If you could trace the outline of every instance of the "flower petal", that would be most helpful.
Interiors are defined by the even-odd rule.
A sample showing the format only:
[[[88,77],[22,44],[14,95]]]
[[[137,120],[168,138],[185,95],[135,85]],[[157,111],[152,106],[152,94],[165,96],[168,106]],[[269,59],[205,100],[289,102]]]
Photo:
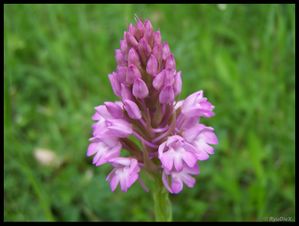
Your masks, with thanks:
[[[158,62],[155,56],[152,54],[149,59],[147,63],[146,70],[147,73],[154,76],[155,75],[156,75],[158,68]]]
[[[113,192],[114,192],[116,188],[119,183],[119,177],[117,175],[113,175],[111,178],[110,183],[110,187],[112,191]]]
[[[190,188],[194,187],[196,181],[195,178],[194,178],[191,176],[187,174],[184,174],[182,177],[183,182]]]
[[[186,151],[182,157],[185,163],[190,167],[192,167],[196,164],[197,160],[195,155],[190,153],[191,152]]]
[[[182,191],[183,187],[183,182],[179,179],[177,178],[173,178],[172,180],[171,187],[172,193],[175,193],[176,194]]]
[[[142,79],[138,78],[136,79],[135,80],[133,86],[133,95],[137,98],[143,99],[144,98],[148,96],[149,92],[149,91],[145,83]]]
[[[162,181],[167,190],[172,193],[172,189],[170,188],[167,174],[166,175],[165,169],[162,174]]]
[[[164,104],[171,103],[174,101],[174,94],[172,86],[167,86],[165,87],[161,90],[161,91],[159,95],[159,99],[160,103]]]
[[[218,144],[218,139],[214,132],[210,130],[205,130],[201,132],[199,136],[201,140],[202,139],[205,140],[206,143],[213,144]]]
[[[162,70],[158,75],[157,74],[153,81],[153,86],[156,90],[160,90],[164,83],[165,71],[166,70]]]
[[[130,118],[135,119],[141,119],[142,115],[141,116],[141,112],[137,104],[134,102],[130,100],[125,100],[124,103],[124,107]]]

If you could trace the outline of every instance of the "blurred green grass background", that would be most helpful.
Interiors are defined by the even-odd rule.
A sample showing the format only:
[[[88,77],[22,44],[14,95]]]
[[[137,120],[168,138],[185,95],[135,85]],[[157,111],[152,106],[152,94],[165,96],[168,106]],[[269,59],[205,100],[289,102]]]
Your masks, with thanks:
[[[107,100],[115,100],[107,75],[115,69],[114,49],[119,48],[119,42],[129,23],[135,22],[134,15],[151,20],[155,30],[160,29],[163,41],[168,41],[177,61],[177,69],[183,72],[183,88],[181,99],[200,88],[215,106],[216,116],[203,122],[214,127],[219,138],[216,154],[201,164],[201,171],[194,189],[185,188],[181,194],[172,196],[174,221],[205,221],[266,221],[271,217],[295,217],[295,84],[295,5],[4,5],[4,120],[5,124],[4,143],[4,221],[26,220],[73,221],[77,220],[94,221],[100,220],[113,221],[153,221],[153,205],[150,193],[145,193],[137,182],[126,194],[119,191],[112,193],[104,179],[111,167],[105,166],[96,169],[85,155],[92,124],[91,118],[95,107]],[[54,166],[45,166],[39,163],[34,156],[34,152],[42,147],[56,153],[61,164]]]

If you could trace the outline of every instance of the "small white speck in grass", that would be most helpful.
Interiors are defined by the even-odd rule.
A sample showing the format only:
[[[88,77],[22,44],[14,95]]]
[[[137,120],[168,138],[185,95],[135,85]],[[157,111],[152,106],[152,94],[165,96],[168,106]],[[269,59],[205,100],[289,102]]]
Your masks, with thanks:
[[[42,148],[38,148],[34,150],[34,156],[38,163],[45,166],[56,166],[60,165],[61,161],[59,160],[57,156],[54,152],[54,151]]]
[[[226,10],[227,6],[227,4],[217,4],[218,8],[222,11]]]

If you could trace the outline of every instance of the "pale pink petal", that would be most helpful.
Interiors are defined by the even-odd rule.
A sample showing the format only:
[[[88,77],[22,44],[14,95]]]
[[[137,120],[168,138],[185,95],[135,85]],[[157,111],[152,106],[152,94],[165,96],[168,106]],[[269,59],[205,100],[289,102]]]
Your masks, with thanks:
[[[193,167],[195,165],[197,161],[196,156],[193,155],[195,154],[190,154],[192,153],[186,151],[182,157],[184,161],[189,167]]]
[[[135,174],[130,175],[129,179],[128,177],[127,186],[130,187],[138,178],[139,177],[137,173],[133,173]]]
[[[206,144],[204,140],[200,139],[200,140],[195,141],[194,146],[199,150],[197,151],[209,153],[210,154],[214,154],[214,148],[207,144],[207,142]]]
[[[183,164],[181,155],[180,155],[176,153],[176,155],[175,153],[173,160],[174,158],[174,164],[175,168],[177,171],[181,171],[183,167]]]
[[[151,55],[147,63],[146,70],[147,73],[151,75],[155,75],[157,73],[158,67],[158,63],[156,57],[153,55]]]
[[[119,177],[118,176],[114,174],[111,178],[110,185],[112,191],[115,191],[116,188],[119,183]]]
[[[117,158],[112,159],[109,161],[114,167],[118,167],[129,166],[131,162],[130,158],[124,157],[119,157]]]
[[[97,143],[91,143],[90,145],[89,143],[87,154],[88,157],[95,154],[97,151]]]
[[[174,101],[174,96],[173,87],[169,85],[165,87],[161,90],[161,91],[159,95],[159,99],[160,103],[164,104],[171,103]]]
[[[158,74],[156,76],[153,81],[153,86],[156,90],[160,90],[164,84],[165,70],[162,71]]]
[[[182,85],[181,72],[177,72],[174,79],[174,94],[177,95],[180,93],[181,93],[182,87]]]
[[[92,116],[92,120],[96,121],[101,119],[101,115],[97,112],[94,112],[96,113]]]
[[[158,149],[159,157],[160,158],[163,154],[166,144],[167,143],[162,143],[159,147]]]
[[[142,79],[138,78],[136,79],[135,80],[133,86],[133,95],[137,98],[143,99],[144,98],[148,96],[149,92],[149,91],[146,84]]]
[[[162,176],[162,181],[164,185],[169,192],[172,192],[172,190],[169,185],[168,178],[168,177],[165,171],[163,171]]]
[[[121,107],[117,104],[112,102],[107,102],[103,103],[105,104],[107,110],[110,114],[112,116],[116,118],[122,118],[123,116],[123,111]]]
[[[173,158],[170,154],[169,156],[169,153],[166,153],[164,154],[160,157],[159,157],[161,161],[163,166],[164,166],[164,168],[170,171],[172,169],[173,165]]]
[[[194,167],[189,168],[185,168],[184,171],[189,174],[196,175],[198,175],[200,171],[199,172],[199,168],[198,164],[195,164]]]
[[[198,160],[199,160],[203,161],[208,159],[209,158],[209,154],[208,156],[207,152],[203,151],[199,151],[195,153],[196,156]]]
[[[123,192],[127,192],[128,188],[127,183],[127,178],[128,180],[127,175],[122,172],[119,174],[123,174],[119,176],[120,178],[120,185],[121,189]]]
[[[183,187],[183,182],[179,179],[177,178],[173,178],[172,180],[171,187],[172,193],[175,193],[176,194],[182,191]]]
[[[130,100],[125,100],[124,103],[124,107],[130,118],[135,119],[141,119],[142,115],[141,116],[141,112],[137,104],[134,102]]]
[[[185,175],[181,175],[183,176],[181,177],[184,183],[190,188],[192,188],[195,184],[196,180],[191,176],[187,174],[183,174]]]
[[[218,139],[214,132],[212,131],[206,130],[204,131],[199,135],[200,139],[201,139],[205,140],[206,143],[213,144],[218,144]]]

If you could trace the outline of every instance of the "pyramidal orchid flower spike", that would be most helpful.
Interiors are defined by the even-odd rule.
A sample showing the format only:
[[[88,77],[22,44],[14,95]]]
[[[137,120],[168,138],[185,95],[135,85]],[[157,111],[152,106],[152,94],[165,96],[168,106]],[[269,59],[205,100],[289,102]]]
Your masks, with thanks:
[[[92,135],[86,155],[94,157],[92,163],[96,166],[109,163],[113,169],[106,178],[113,192],[119,186],[122,192],[126,192],[137,180],[146,191],[148,189],[140,177],[140,171],[146,171],[154,181],[152,189],[155,204],[156,220],[171,220],[171,206],[168,197],[168,193],[176,194],[181,192],[185,186],[191,188],[195,186],[195,176],[199,174],[199,162],[206,160],[215,152],[213,147],[218,141],[213,128],[199,123],[202,117],[208,118],[214,116],[214,107],[204,95],[203,91],[198,91],[190,95],[184,100],[176,100],[182,89],[182,73],[176,69],[176,62],[167,42],[162,42],[160,31],[154,31],[150,21],[137,19],[136,26],[130,24],[120,43],[120,48],[115,50],[115,57],[117,64],[116,70],[108,76],[115,95],[119,97],[119,101],[105,103],[96,107],[92,118],[95,122],[92,127]],[[141,142],[138,146],[130,138],[134,137]],[[123,157],[121,153],[126,151],[130,154]]]

